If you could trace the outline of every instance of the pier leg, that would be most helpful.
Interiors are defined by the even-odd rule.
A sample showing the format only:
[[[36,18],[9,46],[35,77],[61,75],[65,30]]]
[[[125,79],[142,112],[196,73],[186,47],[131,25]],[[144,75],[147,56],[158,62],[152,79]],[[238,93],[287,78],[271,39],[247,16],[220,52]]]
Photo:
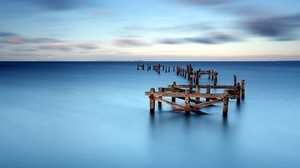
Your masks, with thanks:
[[[241,89],[242,99],[244,99],[245,95],[245,80],[242,80],[241,83]]]
[[[228,91],[226,90],[224,91],[223,106],[223,117],[227,117],[228,113],[228,99],[229,101],[228,96]]]
[[[241,88],[240,83],[237,83],[237,93],[236,98],[237,100],[237,104],[240,104],[241,92]]]
[[[237,82],[237,78],[235,74],[234,76],[234,86],[236,86]]]
[[[185,93],[185,114],[189,115],[190,113],[190,109],[189,111],[190,107],[190,94],[189,90],[186,90]]]
[[[217,84],[217,77],[218,73],[216,71],[214,74],[214,86],[218,85]]]
[[[195,91],[196,93],[200,93],[200,90],[199,85],[196,85],[196,90]],[[196,97],[197,104],[198,103],[200,103],[200,97]]]
[[[162,102],[159,102],[158,100],[158,108],[161,109],[162,107]],[[163,91],[162,88],[159,88],[158,93],[159,91],[159,93]],[[162,96],[159,96],[159,98],[162,98]]]
[[[176,90],[175,86],[176,88],[176,82],[173,82],[172,87],[172,92],[175,92]],[[172,97],[172,102],[175,102],[176,100],[176,98],[174,97]]]
[[[209,94],[210,92],[210,86],[206,86],[206,93]],[[210,101],[210,98],[206,98],[206,102]]]
[[[192,90],[193,88],[193,81],[191,77],[189,80],[189,89]]]
[[[155,91],[154,88],[151,88],[150,90],[150,94],[149,98],[150,102],[150,113],[152,113],[153,114],[155,110],[155,99],[153,93],[154,95]]]

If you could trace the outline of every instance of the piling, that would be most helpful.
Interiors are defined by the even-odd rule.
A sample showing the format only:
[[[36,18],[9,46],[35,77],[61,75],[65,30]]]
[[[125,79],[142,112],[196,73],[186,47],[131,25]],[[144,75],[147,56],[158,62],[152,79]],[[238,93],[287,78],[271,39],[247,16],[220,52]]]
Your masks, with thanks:
[[[200,93],[200,89],[198,85],[196,85],[195,93]],[[200,97],[196,97],[196,102],[199,103],[200,103]]]
[[[245,95],[245,80],[241,80],[241,91],[242,99],[244,99]]]
[[[149,98],[150,102],[150,113],[154,113],[155,109],[155,96],[154,98],[155,89],[154,88],[150,88],[150,94]]]
[[[190,107],[190,92],[191,91],[187,90],[185,92],[185,114],[189,115],[190,113],[190,109],[189,111]]]
[[[218,85],[217,84],[217,77],[218,73],[216,72],[213,73],[214,79],[213,77],[214,82],[214,86]]]
[[[211,89],[210,86],[207,85],[206,88],[206,93],[209,94]],[[207,102],[211,99],[208,98],[206,98],[206,102]]]
[[[228,94],[228,90],[224,90],[223,106],[223,117],[227,117],[228,113],[228,99],[229,101]]]
[[[234,76],[234,86],[236,86],[237,82],[237,78],[235,74]]]
[[[240,104],[241,92],[241,88],[240,83],[237,83],[237,91],[236,96],[237,104]]]
[[[161,109],[162,107],[162,102],[158,101],[158,108]],[[161,89],[160,87],[158,90],[159,93],[162,93],[163,91],[162,87]],[[162,96],[157,97],[161,99],[162,99]]]
[[[176,90],[175,85],[176,87],[176,82],[173,82],[172,86],[171,90],[172,88],[172,92],[175,92]],[[176,102],[176,98],[174,97],[172,97],[172,102]]]

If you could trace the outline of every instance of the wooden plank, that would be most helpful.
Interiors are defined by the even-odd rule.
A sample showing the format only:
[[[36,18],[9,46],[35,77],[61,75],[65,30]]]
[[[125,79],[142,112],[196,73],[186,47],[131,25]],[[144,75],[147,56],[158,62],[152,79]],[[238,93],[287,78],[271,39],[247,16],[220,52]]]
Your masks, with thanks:
[[[176,103],[166,100],[165,100],[161,98],[155,97],[155,100],[161,102],[172,106],[183,111],[187,110],[198,114],[202,114],[201,113],[198,109],[190,108],[186,109],[188,108],[185,108],[185,106],[180,105]]]
[[[156,97],[162,96],[169,97],[177,97],[175,98],[181,97],[185,97],[185,93],[183,92],[177,92],[165,91],[163,92],[154,92],[156,93],[145,92],[145,95],[150,96],[152,94]],[[190,93],[190,97],[194,97],[207,98],[215,98],[219,99],[224,97],[224,94],[222,93],[208,93],[210,94],[206,93]]]
[[[218,99],[216,100],[212,100],[207,102],[203,102],[195,105],[190,106],[193,108],[202,108],[208,106],[210,106],[217,103],[223,102],[223,99]]]
[[[204,88],[209,87],[213,89],[236,89],[236,86],[228,85],[215,85],[217,86],[211,85],[197,85],[199,88]],[[190,88],[191,86],[189,85],[176,85],[173,87],[178,88]],[[191,87],[196,88],[196,85],[194,85]],[[168,85],[168,87],[172,87],[172,85]]]

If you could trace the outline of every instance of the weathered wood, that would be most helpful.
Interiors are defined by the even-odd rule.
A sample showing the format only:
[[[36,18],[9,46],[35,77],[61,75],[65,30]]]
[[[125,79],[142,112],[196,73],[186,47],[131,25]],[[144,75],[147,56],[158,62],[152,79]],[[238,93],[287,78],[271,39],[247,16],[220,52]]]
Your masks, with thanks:
[[[224,90],[223,106],[223,116],[226,117],[227,117],[228,111],[228,100],[229,102],[228,95],[228,91],[226,90]]]
[[[189,90],[186,90],[185,95],[185,112],[186,114],[190,114],[190,95],[188,94],[190,94]]]
[[[214,81],[213,79],[214,83],[214,86],[218,85],[217,84],[217,77],[218,73],[216,71],[214,74]]]
[[[245,95],[245,80],[242,80],[241,83],[241,89],[242,99],[244,99]]]
[[[213,104],[219,103],[223,101],[223,99],[217,99],[215,100],[211,100],[206,102],[202,102],[195,105],[190,106],[193,108],[202,108],[208,106],[215,105]]]
[[[190,93],[190,97],[195,97],[206,98],[210,98],[210,99],[214,98],[219,99],[224,97],[223,93],[208,93],[210,94],[204,93],[196,93],[192,92],[194,93]],[[156,97],[160,96],[167,97],[174,97],[178,98],[181,97],[185,97],[185,93],[183,92],[175,92],[169,91],[165,91],[160,93],[156,92],[152,94]],[[145,95],[150,96],[152,93],[149,92],[145,92]]]
[[[236,86],[237,82],[237,78],[235,74],[234,76],[234,86]]]
[[[215,85],[217,86],[211,85],[193,85],[193,88],[199,87],[200,88],[206,88],[208,86],[213,89],[236,89],[236,86],[228,85]],[[191,86],[189,85],[175,85],[176,88],[188,88]],[[173,85],[168,85],[168,87],[170,87]]]
[[[137,69],[138,71],[141,67],[142,70],[144,70],[144,64],[137,64]]]
[[[176,90],[175,85],[176,87],[176,82],[173,82],[172,87],[171,85],[172,92],[176,92]],[[172,102],[176,102],[176,98],[174,97],[172,97]]]
[[[206,94],[210,94],[210,86],[206,86]],[[206,100],[207,101],[211,100],[207,97]]]
[[[162,103],[160,102],[158,102],[158,108],[161,109],[162,107]],[[159,88],[158,91],[159,93],[163,92],[163,88]],[[162,98],[162,96],[158,96],[158,98]]]
[[[176,103],[171,102],[167,100],[158,98],[155,98],[156,101],[160,101],[161,102],[172,106],[182,111],[185,111],[186,109],[186,107],[178,104]],[[188,108],[189,111],[199,114],[201,114],[199,110],[198,109]]]
[[[150,107],[150,113],[154,113],[155,109],[155,95],[154,97],[155,89],[153,88],[151,88],[149,93]]]
[[[240,100],[241,96],[240,91],[241,90],[240,83],[237,83],[237,88],[236,92],[237,90],[236,96],[237,104],[240,104]]]
[[[198,85],[196,85],[195,93],[200,93],[200,89]],[[200,102],[200,97],[196,97],[196,101],[199,102]]]

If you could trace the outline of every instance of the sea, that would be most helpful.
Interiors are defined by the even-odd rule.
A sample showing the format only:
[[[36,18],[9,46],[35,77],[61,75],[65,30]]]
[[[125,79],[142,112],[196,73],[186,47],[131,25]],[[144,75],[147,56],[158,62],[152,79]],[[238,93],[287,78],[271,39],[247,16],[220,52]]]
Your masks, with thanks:
[[[180,168],[184,167],[225,168],[264,168],[268,167],[277,168],[294,168],[300,166],[300,62],[294,61],[279,61],[275,62],[0,62],[0,168],[136,168]],[[184,112],[174,111],[169,105],[163,104],[161,109],[156,107],[154,116],[149,113],[149,99],[144,93],[152,88],[166,87],[174,82],[178,84],[188,84],[187,80],[173,72],[172,66],[186,67],[189,63],[196,69],[208,70],[212,69],[218,72],[218,84],[227,85],[233,85],[233,75],[237,76],[238,82],[245,79],[245,99],[238,105],[235,100],[229,100],[228,118],[223,118],[222,113],[222,103],[200,109],[207,114],[200,115],[192,113],[186,116]],[[171,66],[171,72],[167,73],[163,71],[159,74],[152,70],[137,70],[137,64]],[[200,84],[213,84],[205,75],[200,78]],[[211,92],[220,92],[212,88]]]

